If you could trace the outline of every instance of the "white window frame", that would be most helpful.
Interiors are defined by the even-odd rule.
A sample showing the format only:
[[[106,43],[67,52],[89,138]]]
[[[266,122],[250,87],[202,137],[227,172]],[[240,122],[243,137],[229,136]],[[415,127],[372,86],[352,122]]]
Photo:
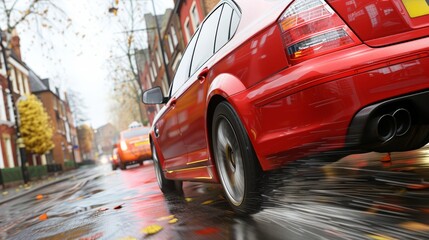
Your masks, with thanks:
[[[0,138],[0,169],[6,168],[5,167],[5,165],[3,156],[2,147],[2,142]]]
[[[174,25],[171,25],[170,27],[170,31],[173,42],[173,45],[176,46],[177,46],[178,42],[178,40],[177,35],[175,30]]]
[[[156,63],[158,64],[156,64],[158,67],[159,69],[161,66],[161,62],[159,54],[159,49],[161,48],[157,48],[156,53],[155,51],[156,59]]]
[[[1,85],[0,88],[0,120],[7,121],[6,107],[4,99],[3,89]],[[1,148],[0,151],[1,153]]]
[[[175,49],[172,41],[171,37],[167,35],[167,38],[170,51],[171,55],[173,55]]]
[[[29,81],[27,76],[25,76],[24,80],[25,94],[29,94],[31,93],[30,90],[29,85]]]
[[[15,116],[12,103],[12,95],[8,89],[6,90],[7,96],[7,104],[9,108],[8,107],[9,113],[9,121],[13,123],[15,123]]]
[[[194,33],[195,32],[201,22],[199,15],[198,9],[194,0],[190,8],[190,15],[193,28]]]
[[[186,39],[186,41],[188,44],[191,39],[192,31],[191,33],[190,25],[190,21],[188,16],[185,20],[183,28],[185,33]]]
[[[12,144],[11,137],[8,135],[4,135],[3,138],[6,146],[6,155],[9,166],[9,168],[11,168],[15,167],[15,164],[13,156]]]
[[[9,70],[11,71],[10,78],[12,82],[12,84],[13,92],[18,93],[19,93],[17,81],[17,77],[16,73],[17,69],[16,71],[15,67],[13,67]]]
[[[179,64],[182,57],[182,53],[180,51],[179,53],[176,57],[172,65],[172,69],[175,73],[176,72]]]
[[[18,77],[19,93],[22,95],[26,94],[25,93],[23,78],[24,77],[22,72],[18,71]]]

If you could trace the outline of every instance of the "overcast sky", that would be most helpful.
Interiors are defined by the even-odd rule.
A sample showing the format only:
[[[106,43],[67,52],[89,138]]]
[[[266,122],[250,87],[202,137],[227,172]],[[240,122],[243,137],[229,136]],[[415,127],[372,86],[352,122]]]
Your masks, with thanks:
[[[41,78],[51,78],[64,89],[71,88],[81,93],[87,107],[87,114],[93,127],[99,127],[108,121],[108,93],[110,81],[107,79],[108,71],[106,62],[117,44],[118,33],[121,29],[118,23],[118,18],[108,13],[108,8],[113,5],[114,0],[74,0],[72,1],[62,1],[63,8],[67,15],[72,21],[71,27],[67,29],[64,34],[58,34],[53,31],[49,34],[49,39],[56,46],[51,50],[46,48],[42,49],[33,40],[34,31],[30,28],[29,30],[21,29],[21,44],[23,59]],[[173,0],[155,0],[157,14],[163,13],[165,8],[173,8]],[[152,12],[150,1],[142,0],[147,2],[145,12]],[[145,28],[145,23],[141,21],[141,25],[136,28]],[[122,14],[120,8],[118,14]]]

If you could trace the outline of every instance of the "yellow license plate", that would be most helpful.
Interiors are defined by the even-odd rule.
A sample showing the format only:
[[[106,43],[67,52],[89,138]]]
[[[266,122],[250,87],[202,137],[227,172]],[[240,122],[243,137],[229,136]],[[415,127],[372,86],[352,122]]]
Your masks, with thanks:
[[[141,146],[145,144],[147,142],[138,142],[133,145],[136,147]]]
[[[422,16],[427,15],[429,14],[429,0],[402,0],[411,18],[414,18]]]

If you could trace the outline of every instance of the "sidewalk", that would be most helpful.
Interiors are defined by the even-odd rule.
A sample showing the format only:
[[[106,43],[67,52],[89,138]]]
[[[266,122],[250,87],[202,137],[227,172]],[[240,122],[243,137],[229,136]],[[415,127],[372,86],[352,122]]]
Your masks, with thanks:
[[[10,187],[0,190],[0,205],[25,195],[46,187],[60,182],[65,181],[75,176],[79,169],[73,169],[75,170],[70,170],[66,172],[62,172],[55,176],[51,176],[46,179],[40,180],[31,181],[26,184],[22,184],[18,186]]]

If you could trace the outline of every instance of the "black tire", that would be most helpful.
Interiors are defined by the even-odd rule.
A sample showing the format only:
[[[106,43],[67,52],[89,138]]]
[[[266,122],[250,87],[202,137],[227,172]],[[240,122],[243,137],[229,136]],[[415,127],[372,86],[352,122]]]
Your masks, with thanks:
[[[144,161],[140,161],[139,164],[141,166],[145,165],[144,164]]]
[[[216,166],[226,197],[232,208],[236,213],[248,215],[256,213],[261,210],[262,198],[260,191],[260,181],[262,178],[262,171],[252,145],[248,136],[235,111],[230,104],[226,102],[222,102],[215,109],[212,127],[212,147],[215,160]]]
[[[117,170],[118,165],[117,167],[117,165],[112,163],[111,166],[113,171]]]
[[[126,164],[121,161],[119,161],[119,166],[121,170],[126,170]]]
[[[154,145],[152,143],[152,154],[153,162],[155,173],[160,190],[165,194],[170,193],[176,193],[181,194],[182,192],[182,186],[181,182],[172,180],[166,179],[164,175],[158,158],[156,149]]]

